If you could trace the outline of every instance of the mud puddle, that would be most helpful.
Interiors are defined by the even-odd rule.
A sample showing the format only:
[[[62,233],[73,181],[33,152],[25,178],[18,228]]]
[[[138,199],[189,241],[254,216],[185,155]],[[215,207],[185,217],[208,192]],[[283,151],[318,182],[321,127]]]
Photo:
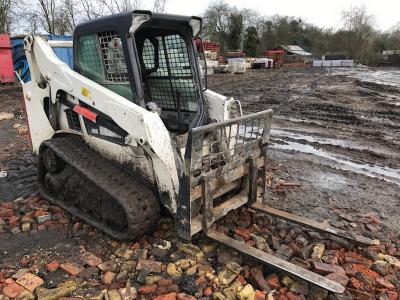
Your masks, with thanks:
[[[364,162],[351,160],[347,157],[331,153],[308,144],[277,138],[276,141],[271,147],[275,149],[287,151],[296,151],[308,154],[310,154],[329,161],[336,167],[343,170],[365,175],[366,176],[383,180],[400,185],[400,169],[391,168],[384,166],[362,163]],[[340,145],[341,141],[337,141],[337,144]],[[344,140],[342,144],[347,144]],[[312,137],[307,137],[312,140]]]
[[[349,138],[344,131],[340,133],[337,133],[335,138],[325,136],[321,130],[315,130],[311,127],[303,127],[298,130],[290,128],[284,128],[276,127],[271,129],[271,136],[273,137],[302,143],[315,144],[319,146],[335,146],[348,149],[348,150],[369,151],[373,150],[373,153],[384,156],[392,155],[392,151],[391,153],[386,146],[374,144],[372,149],[371,145],[364,140]]]
[[[400,93],[400,70],[396,69],[384,69],[362,68],[352,68],[348,69],[342,68],[337,68],[332,70],[328,73],[331,75],[345,75],[359,80],[363,83],[372,83],[374,88],[377,85],[382,85],[381,89],[382,87],[385,91],[385,85],[387,90],[391,87],[395,87]],[[395,89],[391,90],[394,91]]]

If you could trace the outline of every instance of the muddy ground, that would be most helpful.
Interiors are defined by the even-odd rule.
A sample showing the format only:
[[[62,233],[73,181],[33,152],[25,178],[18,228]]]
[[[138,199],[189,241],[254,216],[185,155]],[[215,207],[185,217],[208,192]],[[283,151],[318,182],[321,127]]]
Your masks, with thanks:
[[[216,74],[209,77],[209,89],[240,100],[245,114],[270,108],[275,112],[269,149],[268,190],[267,200],[272,206],[368,236],[380,239],[386,245],[370,250],[400,257],[400,219],[398,215],[400,205],[400,88],[393,79],[392,70],[375,70],[329,71],[299,68],[301,69],[252,70],[243,75]],[[168,220],[164,221],[153,236],[146,236],[133,244],[119,244],[37,197],[35,170],[36,159],[30,152],[30,144],[19,86],[1,86],[0,91],[0,112],[11,113],[13,117],[0,121],[0,171],[6,171],[8,176],[0,179],[0,208],[13,211],[14,215],[5,220],[0,231],[0,290],[4,284],[1,277],[8,278],[21,268],[28,269],[43,279],[45,288],[56,287],[67,279],[78,279],[80,286],[73,294],[80,296],[93,296],[105,289],[111,290],[124,287],[130,279],[143,299],[151,299],[157,294],[168,292],[182,292],[210,300],[210,293],[226,292],[207,277],[203,286],[196,281],[203,277],[198,269],[195,277],[183,275],[179,280],[162,272],[161,277],[173,278],[171,290],[167,290],[157,282],[155,292],[145,295],[146,282],[139,281],[144,272],[134,267],[128,276],[105,284],[105,271],[87,267],[80,255],[90,251],[105,261],[110,260],[119,264],[117,278],[122,272],[123,266],[132,259],[122,260],[116,253],[121,249],[134,251],[135,264],[142,258],[162,262],[164,268],[171,263],[177,264],[174,253],[179,253],[176,234]],[[369,274],[368,270],[377,257],[361,258],[364,249],[337,243],[332,240],[275,221],[261,220],[249,210],[243,210],[237,215],[229,215],[219,223],[218,229],[253,246],[268,230],[268,248],[275,254],[291,252],[290,247],[300,247],[298,236],[307,239],[301,247],[312,249],[323,241],[326,247],[322,261],[343,266],[350,264],[350,271],[345,270],[349,280],[346,297],[330,299],[373,299],[375,295],[394,296],[400,289],[398,269],[386,266],[386,272]],[[219,247],[216,252],[197,266],[210,266],[219,273],[224,269],[222,257],[236,261],[232,252],[221,252]],[[85,276],[66,274],[65,269],[49,272],[47,264],[53,260],[63,263],[75,263],[84,269]],[[275,299],[287,300],[293,288],[282,282],[286,279],[279,273],[279,281],[272,293]],[[250,275],[249,266],[240,260],[245,269],[235,281],[251,282],[255,289],[263,290],[262,285]],[[314,264],[312,257],[304,258],[302,249],[294,251],[289,260],[297,259],[297,263]],[[172,247],[160,254],[155,245],[161,238],[172,242]],[[327,294],[321,298],[314,298],[311,285],[308,295],[301,291],[292,292],[300,299],[325,299]],[[205,254],[206,242],[200,236],[193,239]],[[51,220],[41,224],[38,217],[51,213]],[[30,230],[21,233],[23,222],[30,222]],[[388,288],[375,281],[378,276],[384,277]],[[274,287],[269,281],[260,299]],[[274,270],[267,268],[262,275],[269,279]],[[360,270],[362,264],[369,267]]]
[[[36,176],[36,170],[35,159],[31,153],[31,146],[27,129],[27,121],[25,117],[24,106],[22,98],[22,89],[18,86],[0,86],[0,112],[13,115],[13,118],[7,119],[0,121],[0,171],[5,170],[8,175],[4,178],[0,178],[0,202],[5,201],[12,200],[18,197],[31,195],[37,191]]]
[[[245,114],[271,108],[275,111],[269,153],[272,168],[279,166],[277,175],[285,180],[300,183],[300,188],[283,191],[281,195],[274,193],[269,195],[269,202],[275,207],[283,209],[321,221],[328,219],[340,226],[340,218],[336,212],[351,214],[355,221],[360,215],[373,213],[383,220],[382,224],[396,234],[400,229],[400,218],[397,214],[400,210],[400,80],[393,82],[393,78],[398,78],[399,70],[364,69],[358,70],[338,70],[302,69],[252,70],[244,74],[214,74],[209,80],[209,88],[227,96],[231,96],[241,101]]]

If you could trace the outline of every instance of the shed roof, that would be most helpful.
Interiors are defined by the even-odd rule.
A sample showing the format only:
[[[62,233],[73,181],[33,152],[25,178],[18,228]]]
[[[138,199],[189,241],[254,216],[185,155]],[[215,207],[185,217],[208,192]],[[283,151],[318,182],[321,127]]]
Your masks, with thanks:
[[[296,55],[303,56],[312,56],[312,53],[308,52],[304,50],[300,47],[296,45],[280,45],[280,47],[287,51],[287,52],[292,53]]]

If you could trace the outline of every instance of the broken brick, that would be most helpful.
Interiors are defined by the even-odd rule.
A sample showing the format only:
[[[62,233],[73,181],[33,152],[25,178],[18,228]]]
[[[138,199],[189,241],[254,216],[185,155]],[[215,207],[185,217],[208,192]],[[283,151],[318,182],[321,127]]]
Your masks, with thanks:
[[[398,300],[399,298],[399,294],[397,292],[389,291],[387,292],[389,300]]]
[[[81,230],[83,227],[83,226],[82,222],[77,222],[73,225],[72,230],[74,236],[75,236],[77,232]]]
[[[180,293],[178,294],[177,295],[177,300],[196,300],[196,298],[190,295],[184,293]]]
[[[91,267],[95,267],[102,263],[102,260],[98,257],[92,253],[90,252],[86,252],[82,254],[81,257],[84,263]]]
[[[290,300],[300,300],[303,298],[301,298],[292,292],[290,290],[288,293],[287,291],[286,297]]]
[[[301,259],[297,257],[293,257],[290,262],[305,269],[310,270],[311,268],[311,264],[307,261]]]
[[[199,286],[203,286],[207,285],[208,281],[206,277],[203,275],[199,277],[198,277],[195,282],[197,282],[195,283]],[[160,285],[160,283],[161,279],[158,284]]]
[[[143,295],[151,294],[155,292],[157,290],[157,286],[156,284],[152,284],[154,285],[144,286],[140,288],[139,288],[138,292]]]
[[[212,289],[210,287],[206,287],[208,288],[204,289],[203,294],[205,297],[210,297],[213,293]]]
[[[328,264],[320,262],[314,262],[314,271],[319,274],[323,275],[327,275],[331,273],[337,273],[346,274],[345,270],[341,267],[337,265]]]
[[[40,209],[39,209],[35,211],[33,216],[36,218],[44,215],[48,215],[49,213],[47,211]]]
[[[0,210],[1,208],[1,207],[11,209],[13,208],[13,203],[11,202],[5,202],[0,205]]]
[[[349,278],[347,276],[342,273],[331,273],[329,274],[324,277],[330,280],[334,281],[340,284],[345,287],[348,283],[349,282]]]
[[[0,219],[4,219],[12,217],[14,214],[13,209],[5,208],[0,207]]]
[[[160,286],[163,287],[167,287],[173,284],[173,283],[171,279],[167,279],[163,278],[161,279],[156,283]]]
[[[110,271],[106,271],[103,275],[102,273],[102,280],[105,285],[108,285],[112,283],[116,276],[116,273]]]
[[[136,270],[146,270],[152,273],[161,273],[162,271],[162,263],[157,261],[140,259],[136,267]]]
[[[11,216],[8,220],[10,226],[14,227],[15,226],[19,225],[19,222],[20,218],[16,216]]]
[[[171,284],[171,285],[167,287],[167,291],[170,292],[174,292],[178,293],[179,291],[179,286],[176,284]]]
[[[69,274],[73,276],[76,276],[84,269],[80,268],[77,264],[69,263],[65,263],[67,264],[62,264],[61,263],[60,268]]]
[[[393,289],[397,288],[393,285],[393,284],[386,280],[380,277],[379,277],[375,279],[377,280],[376,281],[379,286],[383,288],[390,289],[388,290]]]
[[[368,300],[374,300],[375,298],[375,297],[368,293],[360,291],[356,289],[346,288],[347,291],[351,293],[351,294],[355,299]]]
[[[52,261],[49,263],[48,263],[46,267],[49,272],[53,272],[57,270],[59,268],[60,264],[58,261],[54,260]]]
[[[164,294],[156,297],[152,300],[175,300],[177,296],[178,295],[174,292],[166,294]]]
[[[249,230],[244,228],[237,228],[235,231],[236,234],[240,236],[246,241],[250,240],[251,236],[251,234]]]
[[[294,253],[293,249],[288,246],[284,244],[282,244],[277,250],[275,254],[275,256],[276,256],[285,260],[289,260],[292,257]]]
[[[246,279],[241,275],[237,275],[239,276],[236,278],[237,283],[238,282],[243,286],[245,286],[247,283]]]
[[[117,272],[118,270],[118,265],[113,261],[107,261],[102,263],[101,263],[98,265],[97,266],[100,270],[104,272],[107,271]]]
[[[271,290],[268,284],[263,275],[262,271],[256,268],[252,268],[251,271],[252,278],[253,278],[256,284],[256,287],[263,291],[270,292]]]
[[[352,266],[350,263],[346,263],[343,265],[342,266],[345,271],[346,275],[350,277],[355,277],[355,276],[357,272]]]
[[[32,293],[34,292],[36,288],[44,284],[44,280],[39,277],[31,273],[28,273],[24,275],[16,281],[17,283]]]
[[[14,282],[10,284],[5,286],[2,291],[2,293],[6,296],[10,298],[17,298],[25,289],[17,283]]]
[[[281,285],[279,279],[278,275],[274,273],[267,277],[267,282],[271,288],[280,288]]]
[[[258,290],[256,290],[254,298],[254,300],[265,300],[266,298],[266,293]]]
[[[87,267],[89,268],[85,268],[80,274],[79,272],[79,277],[83,278],[87,280],[96,275],[99,273],[99,269],[95,267]]]
[[[355,275],[363,275],[369,281],[373,281],[380,276],[379,275],[379,274],[372,270],[368,267],[362,264],[352,264],[353,269],[357,271],[357,274]]]

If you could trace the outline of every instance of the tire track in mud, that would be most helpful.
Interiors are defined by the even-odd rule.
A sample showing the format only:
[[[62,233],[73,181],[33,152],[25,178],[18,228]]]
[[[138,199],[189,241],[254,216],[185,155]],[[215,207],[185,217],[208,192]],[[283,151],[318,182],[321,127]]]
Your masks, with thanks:
[[[343,75],[330,75],[326,70],[304,69],[287,69],[259,72],[250,71],[238,77],[230,75],[233,79],[229,82],[229,75],[215,74],[209,81],[210,88],[241,101],[244,114],[270,108],[274,109],[274,120],[272,125],[270,154],[274,163],[284,165],[287,169],[284,179],[301,183],[304,188],[298,193],[287,192],[271,201],[274,207],[302,214],[315,219],[328,218],[335,219],[330,212],[333,206],[340,207],[350,202],[354,213],[380,212],[387,217],[384,222],[387,227],[396,230],[400,230],[400,222],[392,222],[390,218],[396,218],[393,208],[400,204],[400,106],[393,105],[399,97],[397,89],[367,84],[360,84],[360,80]]]

